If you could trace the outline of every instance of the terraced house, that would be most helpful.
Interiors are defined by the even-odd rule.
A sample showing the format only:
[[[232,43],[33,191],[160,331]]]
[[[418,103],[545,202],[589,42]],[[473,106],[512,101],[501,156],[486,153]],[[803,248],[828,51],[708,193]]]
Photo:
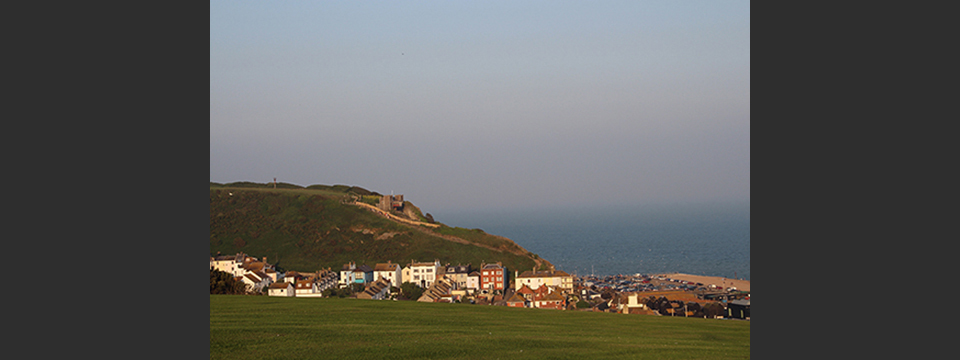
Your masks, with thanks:
[[[518,290],[525,285],[534,290],[542,286],[548,286],[557,288],[568,293],[573,291],[573,276],[563,271],[551,270],[540,271],[533,270],[523,272],[522,274],[516,275],[514,289]]]
[[[374,268],[373,275],[374,280],[385,279],[389,284],[389,286],[400,287],[402,278],[401,269],[399,264],[395,264],[390,261],[386,264],[380,263],[376,264]]]
[[[390,293],[390,283],[384,279],[380,279],[368,285],[364,291],[357,294],[357,299],[363,299],[382,300],[387,299]]]
[[[421,288],[426,289],[430,287],[441,275],[441,269],[445,269],[441,265],[438,259],[431,263],[411,262],[410,266],[411,272],[411,282],[420,286]]]

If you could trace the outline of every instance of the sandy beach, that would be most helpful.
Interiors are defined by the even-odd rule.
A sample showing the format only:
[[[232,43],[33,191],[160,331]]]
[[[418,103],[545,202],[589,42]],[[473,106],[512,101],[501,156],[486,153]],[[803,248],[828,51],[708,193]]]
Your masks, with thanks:
[[[739,290],[746,291],[750,291],[750,280],[741,280],[721,277],[696,275],[677,273],[670,273],[668,274],[663,274],[653,275],[653,277],[661,276],[667,278],[694,282],[697,283],[701,283],[707,286],[713,284],[719,287],[727,288],[728,287],[735,287]]]

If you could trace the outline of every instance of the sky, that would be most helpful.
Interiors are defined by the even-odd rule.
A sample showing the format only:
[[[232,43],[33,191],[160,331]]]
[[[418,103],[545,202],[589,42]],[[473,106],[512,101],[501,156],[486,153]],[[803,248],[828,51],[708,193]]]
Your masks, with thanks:
[[[744,1],[228,1],[210,1],[210,182],[246,181],[358,186],[384,194],[401,194],[425,212],[543,208],[637,204],[750,202],[750,2]]]

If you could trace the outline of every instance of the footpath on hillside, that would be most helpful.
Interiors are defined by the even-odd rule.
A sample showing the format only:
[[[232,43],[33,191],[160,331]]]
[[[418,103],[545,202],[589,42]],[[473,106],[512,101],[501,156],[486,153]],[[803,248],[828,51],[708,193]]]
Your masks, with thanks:
[[[377,207],[372,205],[355,201],[353,202],[347,202],[347,204],[353,204],[372,211],[390,219],[406,224],[413,225],[415,229],[424,233],[450,241],[463,244],[477,246],[499,252],[504,252],[505,250],[488,245],[471,242],[455,236],[436,233],[425,229],[419,228],[420,225],[432,228],[439,228],[440,224],[416,221],[396,216]],[[520,251],[505,251],[521,256],[526,256],[526,250],[520,247]],[[538,266],[542,265],[545,260],[537,258],[538,259],[532,259]]]
[[[360,202],[354,202],[351,204],[359,206],[364,207],[388,218],[401,222],[413,225],[420,225],[435,228],[439,227],[441,225],[431,223],[421,222],[399,217],[372,205]]]

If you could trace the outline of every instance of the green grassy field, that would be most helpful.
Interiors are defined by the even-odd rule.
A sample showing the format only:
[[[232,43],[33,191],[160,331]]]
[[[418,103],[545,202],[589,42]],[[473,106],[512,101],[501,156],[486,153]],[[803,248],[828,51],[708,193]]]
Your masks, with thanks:
[[[750,357],[750,323],[744,321],[665,317],[513,308],[474,305],[326,298],[282,298],[261,296],[210,295],[210,359],[279,359],[292,358],[355,359],[393,358],[402,359],[587,359],[627,358],[632,359],[742,359]]]

